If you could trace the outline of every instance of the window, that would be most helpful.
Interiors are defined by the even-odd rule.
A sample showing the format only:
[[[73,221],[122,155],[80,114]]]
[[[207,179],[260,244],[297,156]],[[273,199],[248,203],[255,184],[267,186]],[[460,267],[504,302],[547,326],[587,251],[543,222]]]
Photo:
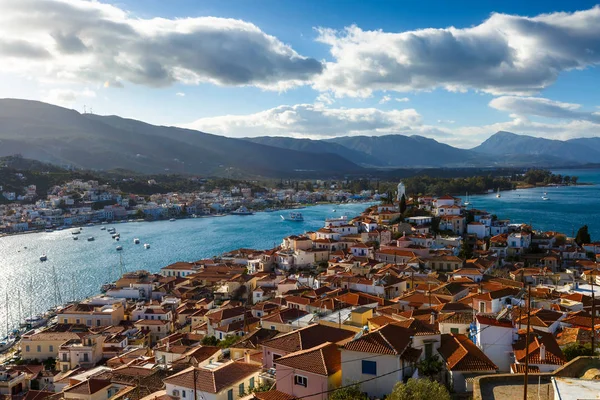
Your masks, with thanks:
[[[63,319],[63,323],[66,324],[68,323],[68,319],[64,318],[66,319]]]
[[[295,385],[301,385],[299,386],[307,387],[307,378],[303,376],[299,375],[295,375],[294,379]]]
[[[28,345],[25,346],[25,351],[28,352],[30,352],[30,346]]]
[[[101,322],[100,320],[96,320],[96,326],[100,326]]]
[[[425,346],[425,356],[426,358],[430,358],[432,356],[433,344],[431,343],[426,343]]]
[[[238,392],[239,396],[243,396],[245,391],[244,388],[244,383],[240,383],[242,384],[239,384],[238,388]]]
[[[459,329],[457,328],[451,328],[450,330],[452,334],[457,334],[459,333]]]
[[[275,326],[271,325],[271,330],[275,330],[277,328]]]
[[[92,326],[92,321],[91,320],[87,320],[87,322],[86,320],[87,326]]]
[[[377,375],[377,365],[375,361],[372,361],[362,360],[362,374],[373,375]]]
[[[76,324],[80,324],[80,319],[76,319]]]
[[[178,397],[179,397],[179,390],[173,390],[173,396]]]
[[[485,302],[480,302],[479,305],[479,312],[483,313],[487,312],[484,310],[486,310],[486,306]]]
[[[227,399],[230,400],[234,400],[233,393],[233,389],[229,389],[227,393]]]
[[[249,389],[253,389],[255,385],[255,379],[253,376],[251,379],[250,377],[249,384]]]
[[[182,392],[182,397],[185,398],[186,398],[186,392],[184,389]]]
[[[84,353],[83,356],[83,360],[84,362],[88,362],[89,360],[89,358],[88,353]]]
[[[37,345],[37,351],[38,353],[41,352],[41,345]]]
[[[53,345],[49,345],[49,352],[53,352]]]

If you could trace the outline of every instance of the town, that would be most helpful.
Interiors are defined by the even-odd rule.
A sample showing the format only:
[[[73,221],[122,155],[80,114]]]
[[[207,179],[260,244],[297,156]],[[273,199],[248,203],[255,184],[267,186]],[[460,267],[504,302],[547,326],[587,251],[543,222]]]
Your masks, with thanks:
[[[320,180],[311,181],[311,190],[265,188],[253,193],[251,187],[241,185],[187,193],[157,193],[146,196],[134,194],[125,194],[117,188],[107,184],[101,184],[96,180],[75,180],[51,187],[47,194],[38,193],[36,185],[27,183],[26,177],[20,173],[15,173],[16,177],[23,182],[22,194],[6,190],[0,185],[0,194],[8,204],[0,204],[0,234],[4,234],[60,229],[92,223],[138,220],[150,221],[175,218],[189,218],[225,215],[231,213],[250,213],[254,210],[263,211],[274,211],[284,208],[295,208],[320,202],[329,202],[377,200],[381,197],[370,190],[365,190],[355,193],[339,189]],[[151,187],[157,183],[152,180],[145,182]]]
[[[166,265],[157,273],[131,271],[103,289],[104,293],[57,308],[53,313],[29,320],[27,330],[4,345],[10,347],[0,372],[0,396],[17,399],[305,399],[384,399],[399,390],[431,390],[441,398],[523,398],[524,382],[529,382],[530,394],[542,399],[594,397],[600,390],[599,360],[593,357],[599,336],[597,290],[600,280],[597,260],[600,243],[592,243],[586,226],[573,238],[558,232],[541,232],[524,223],[510,223],[451,196],[409,198],[402,182],[393,196],[386,196],[353,219],[343,216],[327,219],[320,230],[285,237],[278,246],[268,249],[237,249],[213,258]]]

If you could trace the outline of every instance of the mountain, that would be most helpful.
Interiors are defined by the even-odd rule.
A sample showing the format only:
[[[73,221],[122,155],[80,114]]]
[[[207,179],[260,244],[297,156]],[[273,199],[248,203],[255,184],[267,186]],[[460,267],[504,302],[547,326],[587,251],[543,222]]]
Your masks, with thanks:
[[[600,139],[596,138],[588,139],[576,139],[567,141],[553,140],[522,135],[518,135],[513,133],[503,131],[499,131],[486,140],[480,145],[472,149],[475,152],[505,157],[519,155],[545,157],[552,163],[562,163],[562,165],[570,163],[578,164],[592,162],[597,162],[600,158]]]
[[[295,150],[319,154],[330,153],[337,154],[355,163],[365,166],[381,166],[381,162],[377,157],[360,151],[356,151],[334,142],[321,140],[301,139],[282,137],[274,137],[264,136],[262,137],[245,138],[245,140],[252,142],[275,147]]]
[[[24,157],[55,164],[68,165],[89,169],[110,169],[121,168],[145,173],[180,172],[199,174],[229,176],[236,174],[247,176],[280,177],[347,173],[362,170],[357,165],[339,155],[329,153],[327,157],[314,153],[280,148],[180,128],[150,125],[139,121],[112,116],[100,116],[89,114],[81,114],[73,110],[34,101],[10,99],[1,99],[0,104],[0,156],[19,153]]]
[[[403,166],[424,167],[447,167],[480,164],[483,160],[471,151],[457,148],[420,136],[386,135],[384,136],[360,136],[342,137],[326,140],[330,143],[336,143],[354,151],[364,153],[378,160],[380,167],[399,167]]]

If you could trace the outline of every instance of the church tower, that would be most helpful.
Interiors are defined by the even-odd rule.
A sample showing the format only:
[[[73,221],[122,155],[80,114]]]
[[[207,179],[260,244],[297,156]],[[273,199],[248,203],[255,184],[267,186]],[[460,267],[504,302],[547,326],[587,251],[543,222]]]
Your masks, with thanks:
[[[405,196],[405,186],[403,182],[400,182],[397,187],[397,201],[400,201],[403,195]]]

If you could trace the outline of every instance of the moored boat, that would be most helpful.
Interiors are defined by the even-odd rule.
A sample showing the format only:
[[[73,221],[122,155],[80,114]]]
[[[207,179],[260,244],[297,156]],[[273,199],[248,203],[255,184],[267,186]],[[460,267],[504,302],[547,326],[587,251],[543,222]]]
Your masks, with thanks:
[[[42,254],[44,255],[40,256],[40,261],[47,261],[47,256],[46,254]]]
[[[240,207],[231,213],[231,214],[236,215],[252,215],[253,213],[253,212],[249,210],[244,206],[240,206]]]
[[[302,213],[298,212],[291,212],[286,216],[281,215],[281,218],[285,221],[300,222],[304,221],[304,219]]]

